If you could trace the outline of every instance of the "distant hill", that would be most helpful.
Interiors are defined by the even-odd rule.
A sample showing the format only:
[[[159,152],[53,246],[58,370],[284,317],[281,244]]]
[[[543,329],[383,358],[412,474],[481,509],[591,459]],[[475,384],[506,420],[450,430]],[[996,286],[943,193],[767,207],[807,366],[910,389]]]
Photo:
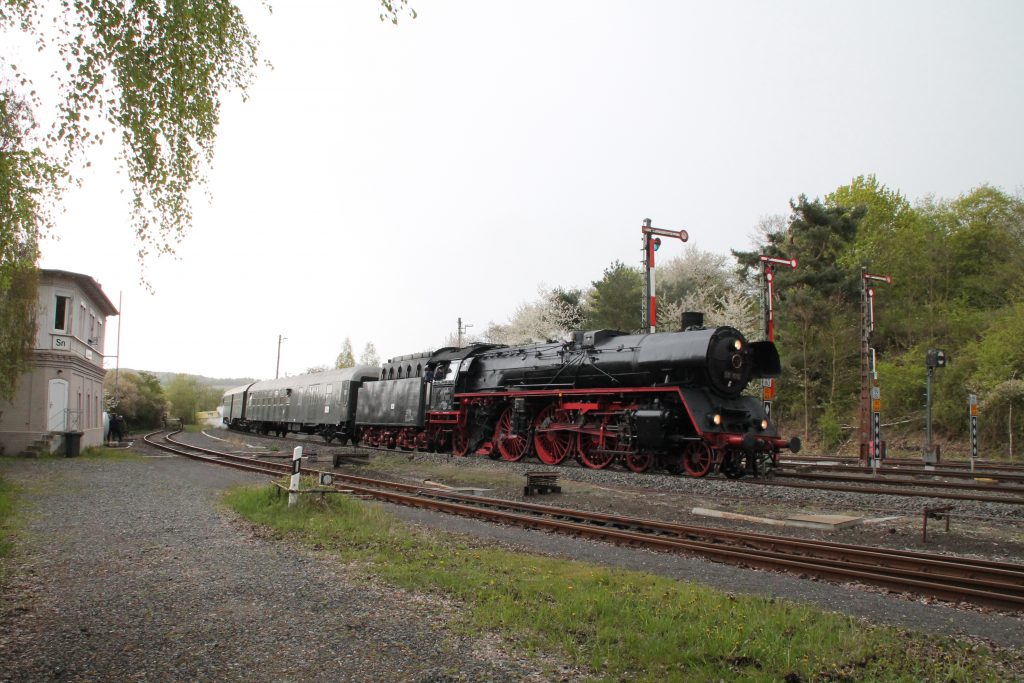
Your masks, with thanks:
[[[167,386],[171,379],[180,374],[187,374],[192,377],[196,378],[200,385],[213,387],[223,389],[229,389],[256,381],[251,378],[214,378],[186,373],[159,372],[153,371],[145,371],[157,377],[162,386]],[[133,372],[142,372],[142,371],[124,368],[120,371]]]

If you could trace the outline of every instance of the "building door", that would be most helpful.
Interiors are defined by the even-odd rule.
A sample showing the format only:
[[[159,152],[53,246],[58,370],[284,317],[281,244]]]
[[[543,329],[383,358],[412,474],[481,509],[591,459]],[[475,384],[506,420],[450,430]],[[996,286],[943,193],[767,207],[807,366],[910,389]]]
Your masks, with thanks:
[[[68,381],[61,379],[50,379],[48,385],[48,408],[47,429],[52,432],[60,432],[67,431],[67,423]]]

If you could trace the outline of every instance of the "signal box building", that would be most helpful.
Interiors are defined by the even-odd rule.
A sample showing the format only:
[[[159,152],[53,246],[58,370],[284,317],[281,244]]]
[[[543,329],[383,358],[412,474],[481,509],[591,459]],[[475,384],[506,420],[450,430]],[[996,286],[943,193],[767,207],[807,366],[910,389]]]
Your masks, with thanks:
[[[19,380],[16,394],[12,402],[0,401],[0,454],[12,455],[50,452],[61,448],[68,434],[79,435],[81,448],[103,444],[103,420],[104,342],[107,318],[119,313],[94,279],[87,275],[65,271],[44,269],[40,271],[34,347],[26,369]]]

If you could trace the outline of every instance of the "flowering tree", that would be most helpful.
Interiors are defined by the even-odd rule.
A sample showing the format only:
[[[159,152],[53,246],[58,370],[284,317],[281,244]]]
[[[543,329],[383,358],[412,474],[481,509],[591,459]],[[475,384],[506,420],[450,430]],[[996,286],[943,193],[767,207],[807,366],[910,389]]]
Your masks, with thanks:
[[[491,343],[512,344],[519,344],[563,338],[574,329],[582,327],[586,317],[585,294],[579,290],[548,289],[542,285],[538,290],[538,298],[533,301],[521,303],[506,324],[499,324],[491,322],[482,336]]]

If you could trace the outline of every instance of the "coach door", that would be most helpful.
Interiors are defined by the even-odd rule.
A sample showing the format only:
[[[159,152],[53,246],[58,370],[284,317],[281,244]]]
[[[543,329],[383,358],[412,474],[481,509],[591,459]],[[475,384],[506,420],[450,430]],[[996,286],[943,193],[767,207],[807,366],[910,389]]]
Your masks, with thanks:
[[[50,379],[48,385],[48,407],[47,430],[53,432],[62,432],[67,431],[67,419],[68,381],[61,379]]]

